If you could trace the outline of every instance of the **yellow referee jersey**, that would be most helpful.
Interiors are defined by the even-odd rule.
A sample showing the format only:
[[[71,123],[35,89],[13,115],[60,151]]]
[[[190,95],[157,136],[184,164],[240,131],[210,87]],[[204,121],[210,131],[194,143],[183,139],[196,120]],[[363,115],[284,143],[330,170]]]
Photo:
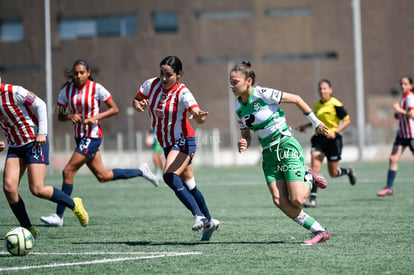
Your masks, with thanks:
[[[314,107],[314,111],[316,116],[320,120],[328,127],[328,132],[332,132],[336,131],[339,126],[341,121],[344,121],[350,119],[350,117],[347,113],[344,107],[343,103],[334,97],[331,97],[328,101],[324,102],[319,101],[315,102]]]

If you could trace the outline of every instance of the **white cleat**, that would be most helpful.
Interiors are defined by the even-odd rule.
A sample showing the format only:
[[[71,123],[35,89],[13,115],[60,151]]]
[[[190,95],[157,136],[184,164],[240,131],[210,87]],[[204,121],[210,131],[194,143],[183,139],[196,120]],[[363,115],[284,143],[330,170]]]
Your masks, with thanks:
[[[212,218],[209,223],[208,223],[203,227],[200,241],[209,241],[214,231],[215,231],[219,228],[220,224],[220,221]]]
[[[56,227],[62,227],[63,225],[63,218],[61,218],[56,214],[52,214],[48,216],[43,216],[39,219],[47,225],[49,226]]]
[[[203,216],[194,216],[194,223],[192,227],[193,232],[194,231],[197,231],[201,229],[205,224],[206,218]]]
[[[154,175],[149,167],[146,163],[144,163],[137,169],[140,169],[142,172],[143,173],[142,176],[143,177],[147,180],[151,182],[155,187],[158,187],[159,185],[157,177]]]

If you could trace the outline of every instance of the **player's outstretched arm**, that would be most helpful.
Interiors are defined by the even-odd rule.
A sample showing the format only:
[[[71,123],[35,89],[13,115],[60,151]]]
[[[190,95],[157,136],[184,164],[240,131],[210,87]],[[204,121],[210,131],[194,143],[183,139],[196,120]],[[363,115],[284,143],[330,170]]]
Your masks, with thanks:
[[[190,118],[194,119],[197,123],[201,124],[204,123],[208,115],[208,112],[203,111],[198,107],[194,107],[196,108],[191,109],[191,116]]]

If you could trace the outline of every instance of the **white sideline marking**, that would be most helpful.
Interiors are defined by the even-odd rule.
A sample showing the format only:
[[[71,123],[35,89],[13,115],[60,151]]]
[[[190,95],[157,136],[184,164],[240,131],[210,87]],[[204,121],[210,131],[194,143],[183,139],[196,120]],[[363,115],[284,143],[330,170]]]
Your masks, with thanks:
[[[105,259],[86,261],[81,262],[61,263],[56,263],[44,265],[12,267],[0,268],[0,271],[7,271],[26,270],[44,268],[51,268],[72,266],[83,265],[99,264],[104,263],[119,262],[136,260],[158,258],[165,257],[169,257],[191,255],[201,255],[201,252],[124,252],[95,252],[73,253],[70,252],[66,253],[31,253],[34,255],[126,255],[142,255],[135,257],[127,257],[111,259]],[[0,253],[1,254],[5,253]]]

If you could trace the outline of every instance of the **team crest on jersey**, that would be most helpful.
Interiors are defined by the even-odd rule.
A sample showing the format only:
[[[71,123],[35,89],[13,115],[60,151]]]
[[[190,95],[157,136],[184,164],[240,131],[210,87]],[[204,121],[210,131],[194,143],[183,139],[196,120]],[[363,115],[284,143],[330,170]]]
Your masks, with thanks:
[[[261,108],[259,103],[258,102],[254,102],[253,105],[253,109],[256,111],[260,110],[260,108]]]
[[[160,101],[165,102],[167,98],[168,97],[164,94],[162,94],[160,98]]]

